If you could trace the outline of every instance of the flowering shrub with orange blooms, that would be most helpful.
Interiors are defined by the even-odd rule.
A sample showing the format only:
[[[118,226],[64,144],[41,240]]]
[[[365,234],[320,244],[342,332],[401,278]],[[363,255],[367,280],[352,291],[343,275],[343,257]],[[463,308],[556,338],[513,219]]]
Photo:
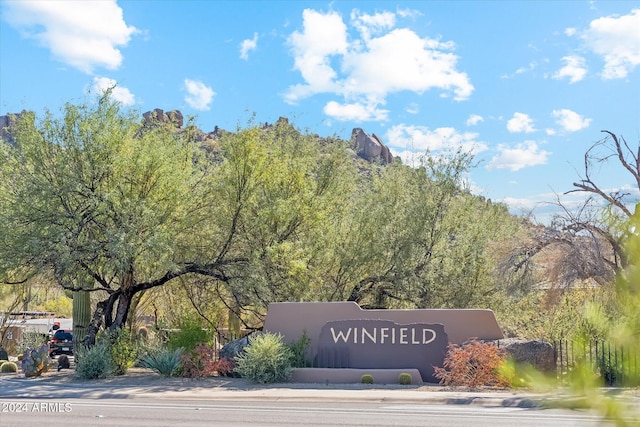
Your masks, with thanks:
[[[511,384],[508,379],[501,375],[500,368],[506,360],[506,353],[495,344],[487,342],[479,342],[475,338],[461,346],[453,344],[449,345],[448,351],[442,368],[434,367],[434,376],[444,385],[464,386],[475,388],[486,386],[507,387]]]

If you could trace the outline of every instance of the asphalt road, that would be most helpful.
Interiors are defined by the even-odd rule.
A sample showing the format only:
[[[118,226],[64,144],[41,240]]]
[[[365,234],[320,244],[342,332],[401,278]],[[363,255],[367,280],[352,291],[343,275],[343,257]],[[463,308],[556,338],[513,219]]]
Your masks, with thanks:
[[[1,399],[0,404],[0,423],[2,427],[18,426],[23,427],[48,425],[71,426],[285,426],[451,426],[489,427],[514,426],[522,427],[561,426],[606,426],[599,417],[585,412],[561,410],[449,405],[431,405],[408,403],[362,402],[310,402],[218,400],[214,401],[196,400],[104,399],[71,399],[55,401],[43,399]]]

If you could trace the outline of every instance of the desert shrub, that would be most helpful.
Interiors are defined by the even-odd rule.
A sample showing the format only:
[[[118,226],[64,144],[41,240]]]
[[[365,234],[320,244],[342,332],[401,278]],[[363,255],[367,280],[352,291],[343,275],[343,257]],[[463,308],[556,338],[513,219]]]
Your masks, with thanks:
[[[24,331],[18,340],[16,350],[18,354],[23,354],[29,349],[38,348],[48,343],[48,338],[47,334],[40,333],[35,331]]]
[[[293,367],[299,368],[310,367],[311,363],[309,359],[309,350],[311,341],[305,330],[303,334],[298,340],[291,343],[287,344],[288,348],[291,350],[292,356],[291,362]]]
[[[163,348],[150,351],[143,356],[140,361],[139,366],[152,369],[163,376],[170,377],[175,375],[182,369],[182,361],[181,357],[185,351],[181,349],[172,350]]]
[[[0,372],[5,373],[14,373],[18,372],[18,367],[16,363],[8,361],[4,361],[4,362],[0,367]]]
[[[191,351],[182,355],[181,357],[183,368],[183,376],[190,378],[200,378],[214,375],[216,371],[215,361],[216,355],[215,347],[210,346],[202,343],[196,345],[196,347]]]
[[[234,360],[226,358],[221,358],[216,361],[214,366],[217,373],[221,376],[231,376],[233,373],[235,368],[235,364]]]
[[[113,364],[109,350],[108,345],[105,341],[101,341],[90,348],[78,348],[76,351],[76,374],[83,379],[103,379],[109,376],[114,370]]]
[[[0,369],[2,365],[6,362],[8,362],[8,360],[6,360],[0,359]]]
[[[168,348],[174,350],[180,348],[184,349],[184,351],[188,353],[195,349],[198,344],[206,344],[210,343],[210,336],[208,332],[203,329],[199,323],[193,320],[184,320],[179,326],[179,330],[170,334],[167,343]]]
[[[362,384],[373,384],[374,382],[374,377],[370,374],[364,374],[363,376],[362,374],[361,380],[360,380]]]
[[[506,360],[505,352],[492,343],[484,343],[473,339],[461,346],[450,344],[443,366],[434,368],[434,376],[444,385],[467,386],[473,388],[488,386],[506,387],[510,385],[508,379],[502,375],[500,369]]]
[[[112,362],[113,372],[114,375],[122,375],[126,374],[127,370],[135,364],[139,354],[139,347],[128,331],[124,329],[117,329],[112,331],[106,331],[100,339],[105,341]]]
[[[27,349],[24,353],[21,362],[22,370],[26,377],[37,377],[48,371],[49,367],[49,349],[47,343],[35,349]]]
[[[265,333],[252,336],[249,340],[249,344],[244,350],[236,359],[236,366],[235,371],[244,377],[258,383],[269,383],[280,382],[288,380],[291,374],[292,368],[291,364],[292,354],[291,350],[285,345],[281,334]]]
[[[411,374],[407,373],[401,373],[398,378],[398,380],[399,384],[404,385],[408,385],[412,384],[412,378]]]

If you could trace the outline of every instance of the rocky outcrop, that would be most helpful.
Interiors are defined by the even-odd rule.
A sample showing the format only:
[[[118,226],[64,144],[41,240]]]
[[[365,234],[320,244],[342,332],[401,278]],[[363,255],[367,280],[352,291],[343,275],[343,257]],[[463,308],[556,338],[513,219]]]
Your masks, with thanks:
[[[13,132],[16,124],[19,119],[25,114],[29,114],[33,115],[33,113],[28,113],[24,111],[20,113],[10,113],[6,115],[0,116],[0,139],[8,142],[13,144],[15,142],[13,138]]]
[[[173,110],[165,113],[162,109],[156,109],[143,113],[143,126],[152,126],[159,123],[169,123],[178,129],[182,128],[184,124],[184,118],[182,114],[179,110]]]
[[[370,162],[375,163],[388,164],[392,162],[393,157],[388,147],[384,145],[378,136],[374,134],[370,135],[361,128],[354,128],[351,137],[352,144],[358,156]]]
[[[499,346],[506,351],[507,355],[513,359],[518,364],[527,364],[532,366],[541,372],[547,373],[551,373],[555,372],[556,364],[554,349],[550,343],[538,340],[526,340],[515,338],[510,338],[499,341]]]
[[[143,131],[150,130],[160,125],[170,124],[179,132],[189,132],[197,142],[202,143],[205,148],[210,149],[228,132],[223,130],[216,126],[212,132],[207,133],[192,125],[185,126],[183,114],[178,110],[165,111],[157,108],[143,113],[142,123]],[[361,128],[353,128],[351,138],[351,147],[357,156],[371,163],[385,165],[393,162],[393,156],[388,148],[376,134],[369,134]],[[12,132],[16,122],[25,112],[0,116],[0,138],[13,144]],[[276,124],[288,126],[292,126],[286,117],[279,117]],[[324,145],[329,143],[331,139],[317,137],[318,143]],[[267,130],[275,126],[265,123],[262,129]]]

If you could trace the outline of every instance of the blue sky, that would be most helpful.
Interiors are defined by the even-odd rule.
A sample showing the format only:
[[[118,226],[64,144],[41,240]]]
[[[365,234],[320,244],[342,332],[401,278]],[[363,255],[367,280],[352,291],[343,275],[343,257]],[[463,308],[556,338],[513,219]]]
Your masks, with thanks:
[[[83,102],[115,82],[114,96],[125,105],[143,111],[159,108],[194,116],[200,128],[209,133],[216,126],[229,130],[245,125],[254,113],[258,122],[274,122],[283,115],[303,129],[324,136],[337,135],[348,140],[354,126],[375,134],[408,164],[426,150],[436,154],[461,147],[473,151],[478,164],[470,172],[467,180],[474,193],[508,204],[514,214],[533,213],[539,221],[546,221],[552,209],[545,204],[570,189],[583,170],[584,152],[602,136],[601,129],[610,129],[636,147],[640,141],[640,1],[246,1],[30,1],[4,0],[0,2],[0,115],[28,109],[41,113],[46,107],[55,112],[66,102]],[[607,191],[634,186],[634,182],[618,167],[599,169],[598,181]],[[577,206],[583,196],[572,194],[561,197],[568,207]]]

